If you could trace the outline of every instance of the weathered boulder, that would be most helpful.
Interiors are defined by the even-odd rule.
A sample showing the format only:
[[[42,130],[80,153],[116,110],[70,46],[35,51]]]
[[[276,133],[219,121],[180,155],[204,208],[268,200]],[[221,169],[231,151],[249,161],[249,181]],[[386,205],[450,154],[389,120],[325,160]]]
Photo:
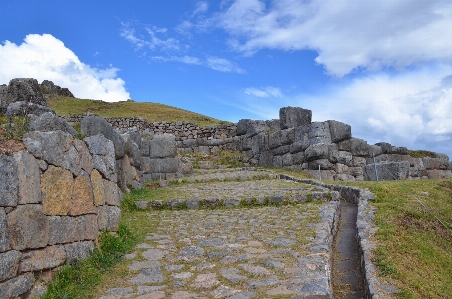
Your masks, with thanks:
[[[374,165],[366,165],[363,169],[364,180],[371,181],[375,181],[376,177],[375,168],[376,168],[378,175],[378,180],[398,180],[407,179],[409,174],[410,164],[407,160],[402,162],[381,162]]]
[[[120,135],[124,142],[125,155],[129,155],[128,156],[131,161],[131,165],[135,167],[140,168],[141,164],[141,154],[139,146],[137,145],[133,139],[132,140],[131,134],[127,133],[128,134],[122,134]]]
[[[337,143],[341,141],[349,139],[352,137],[351,132],[351,126],[338,121],[332,120],[328,120],[330,132],[331,134],[331,140],[333,143]]]
[[[14,116],[26,116],[31,114],[34,115],[39,116],[45,113],[49,113],[55,115],[55,111],[49,107],[29,102],[23,101],[19,101],[11,103],[6,107],[6,111],[5,116],[9,117]]]
[[[10,249],[10,242],[9,238],[7,234],[7,221],[6,214],[4,210],[4,208],[0,208],[0,253],[6,251]]]
[[[40,85],[41,89],[42,90],[44,94],[54,96],[73,97],[75,96],[70,92],[68,88],[62,88],[59,86],[54,84],[53,82],[48,80],[44,80]]]
[[[382,151],[382,154],[391,154],[392,147],[391,144],[384,142],[378,142],[380,143],[376,143],[375,145],[380,146]]]
[[[315,144],[311,145],[306,149],[305,153],[305,157],[307,161],[311,161],[319,159],[327,159],[328,157],[329,152],[329,148],[328,144],[322,143],[318,143],[320,144]]]
[[[0,253],[0,281],[15,277],[17,273],[19,266],[20,259],[22,254],[18,251],[14,250],[4,253]]]
[[[7,215],[7,220],[8,234],[11,244],[11,248],[18,250],[22,250],[28,248],[39,248],[47,245],[48,239],[49,222],[43,211],[42,206],[37,204],[29,204],[27,205],[20,205]]]
[[[27,273],[25,274],[6,281],[0,284],[0,298],[18,298],[17,296],[24,294],[29,291],[32,287],[34,282],[34,278],[33,273]]]
[[[81,125],[81,133],[87,136],[93,136],[101,134],[106,138],[112,141],[114,145],[115,158],[119,159],[123,157],[125,152],[124,147],[124,143],[119,133],[117,133],[109,123],[103,118],[98,117],[94,116],[87,116],[82,119],[80,123]]]
[[[114,182],[117,182],[115,151],[114,145],[112,141],[100,134],[98,135],[92,136],[84,138],[89,150],[92,155],[93,168],[98,170],[104,177]]]
[[[17,164],[16,160],[12,157],[0,155],[0,206],[8,206],[12,207],[16,206],[18,202],[19,192],[19,181],[17,168]]]
[[[71,125],[59,117],[52,113],[46,112],[35,118],[30,122],[30,129],[34,131],[41,131],[43,132],[60,130],[64,132],[68,133],[74,136],[77,132]]]
[[[281,129],[285,129],[302,126],[310,124],[312,119],[312,111],[298,107],[284,107],[279,110],[280,126]]]
[[[14,157],[17,163],[17,170],[19,182],[19,197],[18,204],[39,203],[42,201],[41,192],[41,175],[38,162],[32,155],[25,151],[22,151],[14,153]]]
[[[48,238],[48,244],[50,245],[66,243],[69,243],[77,241],[89,240],[93,240],[97,238],[99,233],[98,220],[98,216],[93,214],[89,214],[76,217],[64,216],[54,216],[48,217],[49,221]]]
[[[95,213],[94,206],[94,201],[93,188],[89,177],[84,175],[80,175],[75,178],[73,185],[72,192],[70,209],[68,215],[74,216],[86,214]]]
[[[10,80],[7,90],[6,97],[4,103],[4,109],[11,103],[19,101],[23,101],[30,102],[44,106],[47,106],[46,102],[43,95],[41,91],[37,80],[30,78],[19,78]]]
[[[447,158],[436,158],[426,157],[422,158],[423,164],[426,170],[446,170],[449,168],[449,164],[448,157],[446,156]]]
[[[338,151],[338,163],[340,163],[348,166],[352,166],[352,161],[353,157],[351,153],[346,151]]]
[[[66,257],[68,261],[79,260],[83,260],[89,257],[92,250],[94,250],[94,242],[92,241],[84,241],[82,242],[77,242],[69,244],[65,244],[64,247],[66,253]]]
[[[49,246],[43,249],[35,250],[27,252],[22,255],[19,271],[21,273],[33,271],[39,271],[53,268],[57,267],[61,265],[65,262],[66,258],[66,254],[63,245],[56,245],[54,246]]]
[[[50,167],[44,174],[41,180],[41,187],[43,199],[42,204],[45,215],[68,215],[71,208],[71,202],[74,184],[73,176],[70,171],[57,167]]]
[[[105,229],[107,231],[117,231],[119,226],[119,223],[121,215],[121,211],[119,207],[113,206],[98,206],[100,207],[96,207],[96,209],[98,217],[98,221],[99,229],[101,230]]]
[[[166,134],[168,135],[156,135],[150,142],[150,157],[151,159],[156,158],[174,158],[176,154],[176,141],[175,136],[171,134]]]

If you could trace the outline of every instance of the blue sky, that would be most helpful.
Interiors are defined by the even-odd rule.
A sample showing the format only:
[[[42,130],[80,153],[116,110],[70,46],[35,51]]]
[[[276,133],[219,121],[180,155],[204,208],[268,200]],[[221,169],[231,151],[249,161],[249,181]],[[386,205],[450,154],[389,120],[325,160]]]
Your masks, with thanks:
[[[313,121],[333,119],[351,124],[353,136],[367,140],[371,144],[382,141],[412,149],[425,149],[452,154],[452,2],[437,0],[359,1],[355,0],[218,0],[214,1],[184,0],[118,1],[89,0],[64,1],[0,0],[0,84],[7,84],[11,78],[32,76],[40,81],[48,79],[63,87],[68,87],[77,97],[113,101],[132,99],[136,101],[159,102],[234,122],[242,118],[259,119],[278,118],[279,107],[297,106],[313,110]]]

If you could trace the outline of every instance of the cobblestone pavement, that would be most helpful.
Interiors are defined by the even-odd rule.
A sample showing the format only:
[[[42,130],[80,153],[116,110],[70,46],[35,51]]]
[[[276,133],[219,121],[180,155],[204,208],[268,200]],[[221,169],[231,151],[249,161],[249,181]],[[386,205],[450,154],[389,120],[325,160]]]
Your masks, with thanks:
[[[338,201],[320,201],[291,205],[256,207],[179,210],[152,210],[148,212],[148,219],[158,228],[156,232],[147,234],[145,243],[137,245],[134,252],[126,256],[128,264],[128,273],[106,288],[100,299],[117,299],[130,298],[147,299],[170,298],[174,299],[217,298],[243,299],[252,298],[332,298],[331,281],[331,261],[332,231],[337,219]],[[236,182],[236,192],[244,192],[247,183],[250,189],[275,189],[271,183],[258,184],[265,181]],[[282,185],[278,193],[293,192]],[[222,187],[214,183],[209,186],[211,191]],[[187,192],[193,192],[188,186]]]

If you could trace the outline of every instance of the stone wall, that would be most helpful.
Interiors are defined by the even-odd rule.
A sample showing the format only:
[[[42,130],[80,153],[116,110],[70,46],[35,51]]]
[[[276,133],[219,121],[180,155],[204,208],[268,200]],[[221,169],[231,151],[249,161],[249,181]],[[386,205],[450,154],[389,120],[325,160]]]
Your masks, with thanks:
[[[176,137],[176,141],[205,138],[218,139],[236,136],[236,125],[232,124],[201,127],[194,123],[186,122],[179,122],[175,123],[167,122],[148,122],[141,118],[105,118],[106,121],[114,127],[120,129],[136,129],[141,132],[143,136],[152,137],[153,135],[172,134]],[[82,119],[87,116],[95,116],[95,114],[88,113],[84,115],[64,115],[60,117],[69,123],[81,122]]]
[[[34,285],[35,274],[48,275],[54,269],[73,259],[83,259],[89,256],[89,252],[94,248],[96,240],[101,230],[113,232],[117,230],[121,214],[119,206],[122,199],[122,193],[116,183],[115,164],[113,143],[100,135],[78,140],[71,135],[62,131],[44,132],[37,131],[26,134],[24,141],[27,151],[16,152],[13,156],[0,156],[0,298],[15,298],[30,291]]]

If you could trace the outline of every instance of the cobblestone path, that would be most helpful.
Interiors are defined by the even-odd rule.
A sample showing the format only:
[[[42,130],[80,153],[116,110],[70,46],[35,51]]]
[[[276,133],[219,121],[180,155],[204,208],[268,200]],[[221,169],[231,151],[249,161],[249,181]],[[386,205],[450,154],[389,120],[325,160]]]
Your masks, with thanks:
[[[128,298],[147,299],[170,298],[174,299],[217,298],[243,299],[254,298],[332,298],[330,260],[333,224],[337,215],[338,201],[320,201],[289,205],[257,207],[180,210],[152,210],[147,212],[149,220],[159,229],[147,235],[145,243],[137,245],[133,253],[127,255],[128,270],[127,274],[105,288],[99,299],[119,299]],[[263,186],[250,182],[250,186],[273,190],[275,186],[270,183]],[[222,187],[216,183],[211,186],[211,193]],[[293,192],[283,185],[279,193]],[[246,182],[239,182],[242,189]]]

